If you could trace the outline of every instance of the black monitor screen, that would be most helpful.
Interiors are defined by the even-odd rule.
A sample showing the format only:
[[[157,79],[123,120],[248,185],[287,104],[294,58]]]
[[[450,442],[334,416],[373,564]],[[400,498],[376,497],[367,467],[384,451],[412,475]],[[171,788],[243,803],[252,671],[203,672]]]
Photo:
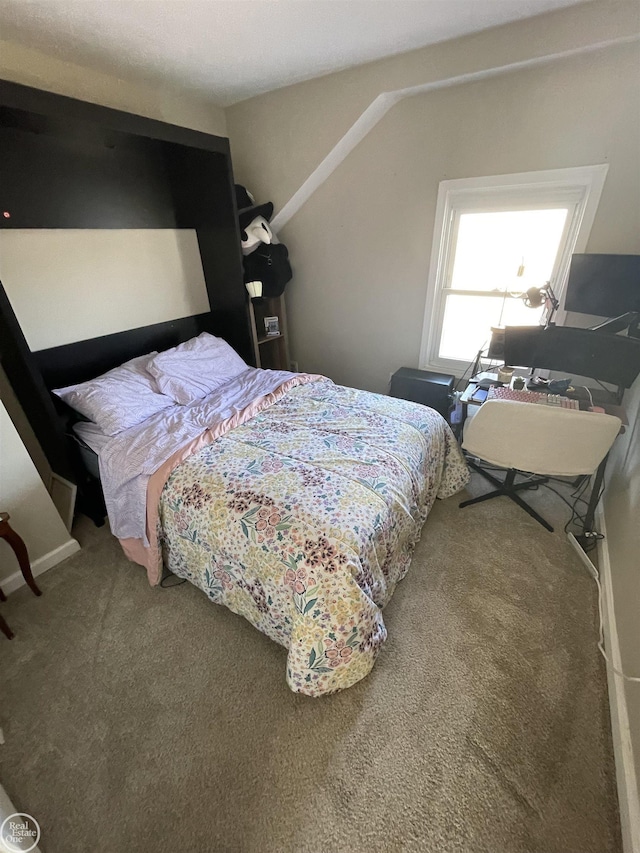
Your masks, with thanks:
[[[560,371],[570,375],[578,375],[630,388],[640,371],[640,340],[593,330],[569,327],[551,326],[545,329],[539,326],[505,327],[504,352],[505,363],[512,366],[527,367]]]
[[[571,262],[565,300],[565,310],[609,318],[617,317],[628,312],[640,312],[640,255],[584,254],[573,254]]]

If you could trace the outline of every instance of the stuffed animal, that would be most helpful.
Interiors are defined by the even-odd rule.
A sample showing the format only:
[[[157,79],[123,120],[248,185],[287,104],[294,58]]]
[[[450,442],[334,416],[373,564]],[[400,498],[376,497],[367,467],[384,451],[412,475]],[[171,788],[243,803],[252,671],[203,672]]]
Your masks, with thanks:
[[[282,294],[287,283],[292,277],[292,272],[288,257],[288,251],[285,245],[278,242],[277,237],[271,230],[269,222],[273,213],[273,204],[269,202],[256,206],[253,196],[242,185],[235,185],[236,199],[241,235],[241,243],[243,255],[244,283],[262,281],[262,297],[276,297]]]
[[[243,229],[241,243],[243,256],[251,254],[258,247],[260,243],[269,244],[273,243],[273,234],[268,222],[264,216],[257,216]]]

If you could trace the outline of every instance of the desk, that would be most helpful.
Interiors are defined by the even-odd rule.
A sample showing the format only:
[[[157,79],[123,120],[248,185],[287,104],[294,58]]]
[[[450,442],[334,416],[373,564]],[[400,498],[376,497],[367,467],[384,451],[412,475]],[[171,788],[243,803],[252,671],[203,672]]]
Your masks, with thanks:
[[[589,535],[593,533],[593,527],[596,507],[600,496],[608,455],[603,458],[596,471],[590,475],[592,485],[584,518],[582,535],[576,537],[583,547],[592,540]],[[593,403],[603,409],[605,413],[617,417],[622,423],[619,433],[623,432],[628,421],[623,407],[609,403],[602,399],[606,393],[596,389],[576,388],[576,392],[565,395],[578,400],[583,413],[587,412],[593,399]],[[459,400],[462,409],[456,437],[461,440],[465,422],[469,414],[468,406],[479,408],[485,400],[474,399],[474,394],[480,382],[484,385],[489,383],[498,384],[496,374],[481,374],[469,382]],[[472,466],[495,484],[500,485],[496,479],[485,474],[481,468],[474,465]],[[526,432],[522,419],[528,420],[523,414],[520,418],[520,427]],[[514,490],[512,477],[506,484],[510,490]],[[541,404],[532,400],[530,404],[534,407]],[[565,442],[567,429],[571,432],[570,428],[565,423]],[[500,425],[494,421],[494,426],[497,431]],[[580,419],[581,424],[585,421],[584,414]],[[545,522],[540,522],[551,529]],[[543,389],[537,388],[539,394]],[[522,506],[522,501],[516,501]],[[580,482],[580,477],[575,483]],[[543,408],[549,408],[543,404]]]
[[[594,404],[604,409],[605,413],[618,417],[622,423],[621,434],[624,433],[624,429],[628,422],[625,410],[622,406],[610,403],[607,399],[607,393],[599,388],[589,388],[587,393],[586,386],[577,386],[575,393],[563,395],[578,399],[581,410],[587,410],[592,398]],[[497,385],[502,385],[497,380],[497,374],[486,372],[479,374],[469,381],[459,400],[462,407],[462,415],[457,437],[461,439],[464,422],[468,414],[468,406],[481,406],[483,401],[474,400],[473,395],[480,382],[484,384],[490,382]]]

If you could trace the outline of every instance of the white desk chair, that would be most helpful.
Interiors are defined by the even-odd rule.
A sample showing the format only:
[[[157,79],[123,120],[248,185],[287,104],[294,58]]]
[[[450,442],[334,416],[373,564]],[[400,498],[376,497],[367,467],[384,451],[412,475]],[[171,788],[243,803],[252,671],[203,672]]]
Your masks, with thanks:
[[[484,403],[465,426],[462,448],[469,454],[492,465],[507,469],[506,478],[502,481],[471,461],[470,465],[496,486],[496,490],[461,503],[460,508],[504,495],[510,498],[548,530],[553,531],[552,527],[521,498],[518,491],[546,481],[545,476],[565,476],[592,475],[606,456],[620,430],[621,420],[613,415],[564,409],[553,406],[508,400],[491,400]],[[529,480],[516,484],[515,477],[519,471],[544,476],[540,479]]]

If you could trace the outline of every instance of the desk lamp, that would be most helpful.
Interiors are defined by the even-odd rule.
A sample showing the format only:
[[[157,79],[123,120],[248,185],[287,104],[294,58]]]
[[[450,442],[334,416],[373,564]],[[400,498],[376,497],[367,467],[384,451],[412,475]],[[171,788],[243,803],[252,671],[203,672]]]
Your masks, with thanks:
[[[559,306],[559,302],[553,291],[549,281],[542,288],[533,287],[529,288],[526,292],[519,294],[527,307],[534,308],[538,308],[544,305],[547,315],[544,325],[548,327],[551,323],[554,315]]]

